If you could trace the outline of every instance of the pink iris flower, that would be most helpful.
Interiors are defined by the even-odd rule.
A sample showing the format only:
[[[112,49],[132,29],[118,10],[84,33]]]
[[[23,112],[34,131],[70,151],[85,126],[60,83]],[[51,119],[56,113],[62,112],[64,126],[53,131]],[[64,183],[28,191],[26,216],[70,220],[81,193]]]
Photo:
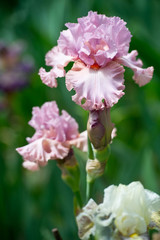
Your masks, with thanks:
[[[133,78],[140,87],[146,84],[151,80],[153,73],[153,67],[149,67],[146,69],[142,69],[142,61],[136,58],[138,54],[136,50],[135,50],[128,54],[131,37],[130,31],[128,30],[124,21],[118,17],[109,17],[90,11],[86,17],[79,18],[77,23],[66,23],[67,30],[62,31],[58,40],[58,45],[50,50],[46,55],[46,65],[53,68],[47,73],[44,68],[40,68],[39,74],[43,83],[51,87],[57,87],[57,83],[56,78],[66,76],[66,86],[68,90],[74,89],[76,93],[71,99],[87,110],[99,110],[112,107],[124,94],[124,69],[122,65],[129,67],[135,72]],[[66,73],[64,69],[69,62],[74,62],[72,69]]]
[[[16,149],[20,155],[22,155],[24,159],[23,165],[24,167],[34,171],[39,169],[39,166],[43,166],[47,164],[48,160],[61,159],[65,158],[68,154],[72,146],[75,146],[83,151],[87,151],[87,135],[86,131],[79,134],[78,129],[78,124],[67,112],[63,110],[61,115],[59,115],[59,110],[55,101],[47,102],[43,104],[41,108],[37,107],[34,107],[32,112],[33,116],[29,123],[36,130],[32,138],[26,138],[29,144],[25,146]]]

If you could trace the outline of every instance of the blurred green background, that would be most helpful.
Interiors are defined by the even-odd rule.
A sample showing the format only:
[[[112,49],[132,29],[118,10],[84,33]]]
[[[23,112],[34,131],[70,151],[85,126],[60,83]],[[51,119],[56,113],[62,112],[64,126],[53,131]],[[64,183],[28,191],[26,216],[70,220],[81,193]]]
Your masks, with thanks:
[[[76,226],[73,215],[72,192],[60,179],[60,172],[54,161],[50,161],[48,165],[37,172],[32,173],[22,168],[22,158],[16,153],[15,148],[26,144],[26,137],[31,137],[34,131],[27,123],[31,119],[32,106],[40,106],[46,101],[56,100],[60,109],[65,109],[78,121],[80,131],[86,130],[88,113],[71,101],[71,94],[65,88],[64,79],[59,79],[58,89],[51,89],[42,83],[37,73],[40,66],[45,66],[44,55],[55,45],[60,33],[65,27],[65,22],[76,22],[77,17],[85,16],[90,9],[109,16],[119,16],[127,22],[127,26],[133,35],[131,43],[130,50],[137,49],[145,67],[154,66],[155,70],[153,80],[146,86],[139,88],[132,79],[132,70],[126,69],[125,75],[125,95],[112,109],[112,120],[117,128],[117,135],[112,144],[112,154],[109,160],[104,177],[98,180],[94,189],[96,200],[101,201],[103,194],[103,189],[109,185],[122,183],[126,184],[139,179],[145,187],[160,194],[160,78],[160,13],[160,0],[57,0],[9,0],[0,3],[0,39],[9,45],[19,40],[24,41],[26,45],[25,54],[32,56],[35,64],[35,69],[28,86],[19,91],[8,94],[0,90],[0,101],[9,104],[0,110],[0,182],[0,239],[25,240],[50,240],[54,239],[51,233],[52,228],[57,227],[64,240],[78,239]],[[76,153],[82,169],[84,170],[86,154],[80,153],[77,149]],[[83,175],[82,186],[84,182],[84,173]]]

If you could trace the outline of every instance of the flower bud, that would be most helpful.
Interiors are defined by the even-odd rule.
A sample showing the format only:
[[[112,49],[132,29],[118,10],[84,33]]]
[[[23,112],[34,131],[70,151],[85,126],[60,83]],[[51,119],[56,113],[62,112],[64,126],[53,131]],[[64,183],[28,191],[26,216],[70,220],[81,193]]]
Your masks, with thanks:
[[[111,121],[110,114],[110,109],[106,109],[102,110],[96,110],[90,111],[89,116],[87,127],[88,133],[89,138],[95,149],[99,150],[104,148],[105,147],[110,143],[112,138],[111,136],[114,125]]]
[[[90,111],[89,116],[87,127],[88,135],[90,142],[91,150],[92,154],[89,154],[89,158],[90,158],[87,163],[86,169],[87,173],[87,180],[90,182],[102,175],[103,175],[105,168],[105,166],[110,154],[110,150],[109,145],[116,134],[115,135],[116,129],[115,130],[114,125],[111,121],[110,113],[110,109],[105,108],[107,109],[101,110],[96,110]]]

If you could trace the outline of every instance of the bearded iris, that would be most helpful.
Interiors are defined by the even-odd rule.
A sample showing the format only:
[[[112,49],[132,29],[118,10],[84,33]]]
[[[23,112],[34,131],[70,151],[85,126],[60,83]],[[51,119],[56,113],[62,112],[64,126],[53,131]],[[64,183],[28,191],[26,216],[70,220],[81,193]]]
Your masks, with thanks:
[[[66,23],[67,30],[62,31],[58,40],[58,45],[46,54],[46,65],[53,68],[47,73],[44,68],[41,68],[39,72],[42,82],[51,87],[57,87],[57,83],[56,78],[66,76],[66,86],[68,90],[74,89],[76,93],[71,99],[87,110],[101,110],[112,107],[124,94],[124,69],[122,65],[129,67],[135,72],[133,78],[139,86],[143,86],[151,80],[153,73],[153,67],[149,67],[146,69],[142,69],[142,61],[136,58],[138,54],[136,50],[129,53],[129,46],[131,39],[131,32],[128,30],[124,21],[118,17],[109,17],[90,11],[86,17],[79,18],[77,23]],[[74,62],[73,67],[66,74],[64,67],[70,62]]]
[[[86,240],[89,239],[90,235],[96,236],[96,239],[125,239],[130,239],[134,235],[142,235],[147,233],[148,228],[152,227],[154,221],[153,214],[159,211],[160,207],[160,197],[159,195],[144,188],[140,182],[133,182],[128,185],[121,184],[118,186],[112,185],[104,190],[104,197],[103,202],[99,205],[95,203],[93,199],[90,199],[87,204],[83,209],[83,210],[77,217],[77,222],[79,229],[79,233],[80,239]],[[112,235],[107,237],[107,235],[103,236],[104,233],[110,234]]]
[[[74,118],[71,117],[67,112],[63,110],[61,115],[59,114],[59,110],[55,101],[47,102],[43,104],[41,108],[38,107],[34,107],[32,112],[33,116],[29,123],[36,131],[32,138],[26,138],[29,144],[25,146],[16,149],[20,155],[21,154],[23,156],[24,160],[23,166],[31,170],[38,170],[39,166],[43,166],[47,164],[48,160],[64,159],[69,153],[72,146],[75,146],[83,151],[87,151],[87,139],[86,132],[79,134],[78,129],[78,125]]]

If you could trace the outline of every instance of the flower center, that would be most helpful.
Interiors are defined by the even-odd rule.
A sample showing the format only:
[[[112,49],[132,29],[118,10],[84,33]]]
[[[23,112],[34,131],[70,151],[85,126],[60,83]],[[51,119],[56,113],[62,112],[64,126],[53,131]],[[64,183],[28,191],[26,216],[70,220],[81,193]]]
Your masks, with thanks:
[[[101,67],[96,63],[95,63],[89,67],[92,69],[97,70]]]

